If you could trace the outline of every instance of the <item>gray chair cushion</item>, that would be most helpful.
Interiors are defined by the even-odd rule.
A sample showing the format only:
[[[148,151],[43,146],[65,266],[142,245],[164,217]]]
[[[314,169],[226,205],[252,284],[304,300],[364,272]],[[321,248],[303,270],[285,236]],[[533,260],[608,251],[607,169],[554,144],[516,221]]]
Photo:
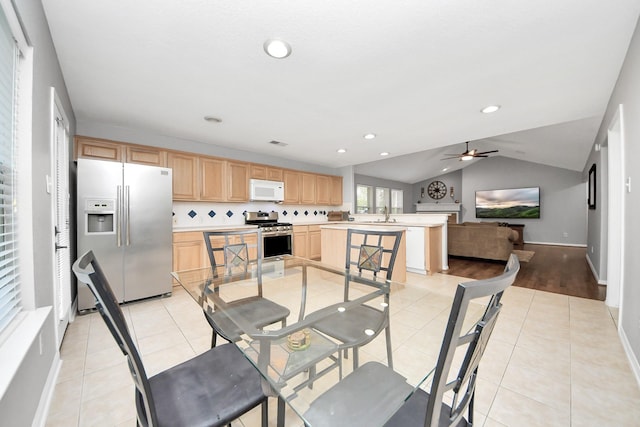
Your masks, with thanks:
[[[347,376],[340,382],[316,399],[304,415],[304,419],[311,425],[315,427],[366,426],[377,425],[396,411],[404,396],[408,395],[412,389],[403,377],[379,362],[368,362]],[[379,387],[382,383],[385,387]]]
[[[281,321],[289,316],[290,310],[268,299],[258,296],[254,296],[233,301],[228,304],[228,307],[239,313],[238,315],[245,319],[250,319],[253,326],[259,329],[276,322]],[[229,341],[235,341],[239,338],[241,331],[225,314],[219,311],[208,314],[212,319],[207,319],[216,332]]]
[[[335,312],[335,308],[330,309],[335,313],[330,316],[317,322],[313,325],[315,329],[347,344],[353,344],[365,342],[373,338],[364,333],[365,328],[373,330],[376,334],[380,331],[380,327],[384,326],[385,318],[384,313],[372,307],[365,305],[361,305],[342,312]]]
[[[427,405],[429,398],[429,394],[422,389],[418,389],[393,416],[385,425],[385,427],[424,426],[427,412]],[[450,427],[448,416],[451,408],[442,402],[438,426],[441,427]],[[467,427],[469,423],[463,418],[454,427]]]
[[[157,416],[161,426],[187,426],[192,427],[225,425],[264,401],[267,397],[262,392],[261,376],[256,369],[233,344],[224,344],[149,378]]]

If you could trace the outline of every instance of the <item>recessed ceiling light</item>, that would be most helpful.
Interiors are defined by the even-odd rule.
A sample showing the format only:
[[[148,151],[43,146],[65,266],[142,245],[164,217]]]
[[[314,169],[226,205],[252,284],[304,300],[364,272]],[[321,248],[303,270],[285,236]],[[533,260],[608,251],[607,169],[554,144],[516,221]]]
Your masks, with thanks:
[[[282,59],[288,57],[291,53],[292,50],[290,45],[286,42],[282,40],[276,39],[268,39],[264,44],[264,49],[267,54],[272,57],[278,59]]]
[[[486,114],[493,113],[499,110],[502,107],[499,105],[489,105],[481,110],[481,112]]]
[[[204,119],[206,121],[214,123],[221,123],[222,121],[222,119],[212,116],[205,116]]]
[[[363,136],[364,138],[365,139],[370,140],[376,138],[376,134],[370,133],[368,133]]]
[[[446,167],[442,169],[442,172],[445,172],[450,168]]]
[[[347,150],[343,148],[341,148],[336,151],[339,153],[345,153]]]
[[[387,156],[391,153],[387,152],[382,152],[381,151],[380,156]]]

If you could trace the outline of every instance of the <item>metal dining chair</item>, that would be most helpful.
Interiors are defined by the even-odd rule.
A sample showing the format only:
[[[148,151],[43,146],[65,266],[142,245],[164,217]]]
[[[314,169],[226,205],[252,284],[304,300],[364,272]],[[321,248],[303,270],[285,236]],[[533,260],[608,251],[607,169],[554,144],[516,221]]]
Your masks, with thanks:
[[[289,309],[263,297],[262,278],[263,243],[261,229],[212,231],[204,232],[204,239],[212,269],[214,275],[221,274],[229,275],[234,274],[250,273],[249,266],[255,264],[257,280],[256,295],[228,302],[228,306],[243,312],[245,317],[258,329],[277,322],[281,322],[282,327],[286,327],[286,320],[290,313]],[[212,329],[211,348],[216,347],[217,334],[230,342],[238,341],[242,331],[223,313],[208,306],[204,314]]]
[[[263,391],[261,376],[254,366],[247,360],[234,344],[221,345],[178,365],[148,378],[141,358],[130,334],[124,315],[102,270],[91,250],[80,257],[73,265],[72,269],[79,280],[87,285],[96,298],[96,307],[121,350],[126,357],[135,388],[136,413],[138,426],[206,426],[213,427],[228,424],[258,405],[262,405],[262,427],[268,427],[268,410],[267,397]]]
[[[520,267],[517,257],[511,254],[503,273],[498,277],[459,284],[456,291],[433,376],[429,392],[419,388],[397,409],[388,396],[408,396],[413,388],[401,375],[379,362],[368,362],[316,399],[305,414],[304,419],[312,426],[324,426],[379,425],[380,420],[389,419],[384,426],[393,427],[403,426],[424,427],[461,427],[473,425],[473,412],[478,367],[502,307],[501,300],[504,290],[514,282]],[[470,303],[488,296],[484,313],[471,330],[465,333],[462,329]],[[463,359],[454,366],[454,356],[457,348],[467,346]]]
[[[353,369],[357,368],[359,363],[358,356],[358,348],[372,341],[384,328],[386,342],[388,366],[393,367],[389,315],[389,293],[386,291],[381,309],[369,305],[363,304],[346,311],[336,311],[329,307],[334,313],[313,324],[313,328],[341,342],[338,349],[346,355],[347,349],[353,348]],[[377,278],[379,273],[384,275],[384,280],[390,281],[392,276],[398,249],[402,240],[403,231],[392,231],[353,229],[348,229],[345,267],[348,273],[357,270],[357,275],[349,274],[345,275],[344,292],[344,301],[350,301],[350,288],[352,282],[372,286],[373,282],[360,280],[364,272],[368,272],[373,278]]]

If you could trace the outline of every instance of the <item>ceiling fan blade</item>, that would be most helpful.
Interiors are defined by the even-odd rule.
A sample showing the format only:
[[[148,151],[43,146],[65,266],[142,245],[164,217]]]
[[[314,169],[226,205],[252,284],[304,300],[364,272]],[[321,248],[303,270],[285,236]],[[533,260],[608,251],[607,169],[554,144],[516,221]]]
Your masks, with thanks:
[[[444,153],[446,154],[442,154],[448,156],[453,156],[457,157],[463,155],[461,154],[456,154],[448,153]]]
[[[458,155],[454,155],[453,157],[442,158],[441,160],[443,160],[456,159],[460,157]]]
[[[472,157],[476,158],[487,158],[490,156],[486,155],[478,154]]]
[[[498,150],[493,150],[489,151],[476,153],[478,155],[482,155],[492,153],[496,153],[500,151]]]

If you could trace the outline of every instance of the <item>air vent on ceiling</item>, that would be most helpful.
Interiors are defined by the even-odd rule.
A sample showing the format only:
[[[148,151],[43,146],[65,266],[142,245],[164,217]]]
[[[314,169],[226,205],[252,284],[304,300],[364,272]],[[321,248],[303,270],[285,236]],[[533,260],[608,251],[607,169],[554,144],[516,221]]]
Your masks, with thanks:
[[[268,143],[282,147],[284,147],[288,145],[289,144],[282,142],[273,140]]]

